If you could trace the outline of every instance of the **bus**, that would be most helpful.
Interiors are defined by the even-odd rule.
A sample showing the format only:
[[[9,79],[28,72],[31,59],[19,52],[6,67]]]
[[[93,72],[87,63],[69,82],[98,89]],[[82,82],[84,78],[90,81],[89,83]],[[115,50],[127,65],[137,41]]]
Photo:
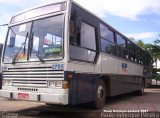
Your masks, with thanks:
[[[128,38],[95,15],[77,3],[71,0],[60,0],[53,3],[32,8],[21,12],[13,16],[8,26],[8,31],[3,51],[2,60],[2,89],[0,92],[0,96],[7,98],[21,100],[42,102],[48,104],[70,105],[74,105],[88,102],[92,102],[96,109],[102,109],[106,102],[106,97],[110,96],[114,96],[130,92],[136,91],[136,94],[143,95],[145,86],[149,85],[149,80],[151,76],[151,56],[143,49],[130,40]]]
[[[2,83],[1,72],[2,74],[1,67],[1,56],[2,52],[3,44],[0,44],[0,90],[2,87]]]

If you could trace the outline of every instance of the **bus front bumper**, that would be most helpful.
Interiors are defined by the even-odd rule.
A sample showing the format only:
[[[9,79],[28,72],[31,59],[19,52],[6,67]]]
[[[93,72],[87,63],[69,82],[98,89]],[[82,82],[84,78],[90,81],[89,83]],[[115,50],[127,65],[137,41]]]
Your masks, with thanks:
[[[56,94],[42,93],[38,93],[24,92],[14,91],[0,90],[0,96],[5,98],[14,99],[22,100],[31,101],[43,102],[45,103],[58,104],[67,105],[68,103],[68,94]]]

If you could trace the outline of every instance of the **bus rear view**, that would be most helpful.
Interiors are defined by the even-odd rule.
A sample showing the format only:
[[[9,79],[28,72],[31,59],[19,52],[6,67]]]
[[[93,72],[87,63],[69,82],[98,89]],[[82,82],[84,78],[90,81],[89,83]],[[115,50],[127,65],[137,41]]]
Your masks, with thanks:
[[[21,13],[12,17],[11,21],[9,25],[8,32],[4,48],[3,55],[3,63],[2,67],[3,73],[2,90],[0,91],[0,95],[7,98],[28,100],[59,104],[68,104],[68,82],[64,80],[64,59],[65,61],[64,52],[64,48],[65,26],[65,16],[67,9],[67,2],[62,1],[48,5],[35,8]]]

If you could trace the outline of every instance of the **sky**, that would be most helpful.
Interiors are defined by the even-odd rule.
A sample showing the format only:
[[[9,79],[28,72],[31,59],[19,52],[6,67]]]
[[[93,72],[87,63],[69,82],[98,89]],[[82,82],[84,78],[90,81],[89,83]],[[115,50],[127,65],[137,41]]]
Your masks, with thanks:
[[[87,9],[95,14],[120,32],[126,36],[130,38],[134,38],[137,40],[141,40],[145,42],[146,43],[151,43],[156,39],[160,39],[159,35],[160,33],[160,0],[75,0],[76,2],[80,4]],[[0,0],[0,16],[1,14],[0,20],[0,24],[4,24],[9,23],[11,16],[25,9],[27,9],[34,6],[43,4],[50,3],[55,0]],[[0,25],[0,43],[4,43],[4,41],[7,29],[6,27],[1,27]]]

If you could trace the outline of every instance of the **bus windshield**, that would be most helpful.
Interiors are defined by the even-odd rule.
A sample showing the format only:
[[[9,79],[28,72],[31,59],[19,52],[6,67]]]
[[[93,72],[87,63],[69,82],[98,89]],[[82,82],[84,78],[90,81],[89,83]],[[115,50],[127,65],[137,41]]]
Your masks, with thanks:
[[[6,44],[5,48],[4,57],[4,62],[6,63],[10,63],[14,61],[17,62],[34,61],[38,61],[40,60],[39,57],[43,58],[45,60],[49,60],[62,59],[63,57],[63,39],[64,15],[57,15],[59,16],[55,16],[38,20],[31,22],[10,27]]]

